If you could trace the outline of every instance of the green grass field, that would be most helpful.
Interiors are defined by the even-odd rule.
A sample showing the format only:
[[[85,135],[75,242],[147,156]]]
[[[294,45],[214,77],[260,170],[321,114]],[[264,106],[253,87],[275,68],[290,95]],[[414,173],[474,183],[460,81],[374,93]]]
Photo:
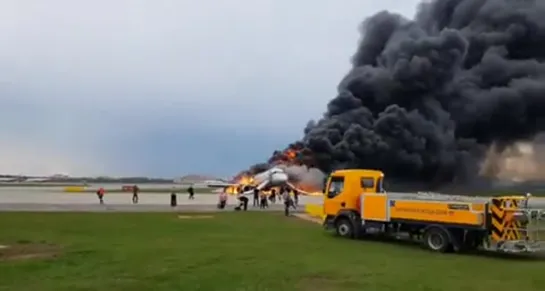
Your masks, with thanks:
[[[223,213],[207,219],[180,219],[174,214],[58,213],[42,214],[0,213],[0,244],[9,245],[18,242],[29,249],[36,243],[58,245],[48,247],[48,253],[57,253],[57,257],[6,260],[7,253],[0,257],[0,290],[24,291],[28,290],[51,291],[71,290],[148,290],[159,291],[186,290],[221,291],[238,290],[305,290],[314,291],[343,290],[378,290],[503,291],[545,290],[545,262],[535,259],[510,259],[479,255],[450,255],[434,254],[413,245],[378,242],[353,241],[338,239],[323,231],[319,225],[273,213]]]

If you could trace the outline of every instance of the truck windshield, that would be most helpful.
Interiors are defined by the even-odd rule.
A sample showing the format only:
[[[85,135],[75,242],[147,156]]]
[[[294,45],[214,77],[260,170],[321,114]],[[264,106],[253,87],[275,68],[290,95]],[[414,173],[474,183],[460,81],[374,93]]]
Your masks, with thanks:
[[[340,194],[343,190],[344,186],[344,177],[332,177],[330,181],[330,182],[327,195],[328,198],[333,198]]]

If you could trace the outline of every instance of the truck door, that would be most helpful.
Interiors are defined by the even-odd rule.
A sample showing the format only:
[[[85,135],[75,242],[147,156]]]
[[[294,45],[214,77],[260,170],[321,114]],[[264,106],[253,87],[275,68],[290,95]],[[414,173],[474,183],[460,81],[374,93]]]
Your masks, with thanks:
[[[330,178],[330,179],[325,190],[324,209],[325,215],[337,215],[338,212],[346,206],[346,201],[344,201],[345,195],[341,195],[344,190],[345,178],[342,176],[334,176]]]
[[[388,199],[384,192],[382,188],[382,177],[372,176],[361,177],[360,185],[362,189],[364,194],[360,198],[360,202],[359,209],[362,220],[367,221],[376,221],[384,222],[389,221],[388,210]]]

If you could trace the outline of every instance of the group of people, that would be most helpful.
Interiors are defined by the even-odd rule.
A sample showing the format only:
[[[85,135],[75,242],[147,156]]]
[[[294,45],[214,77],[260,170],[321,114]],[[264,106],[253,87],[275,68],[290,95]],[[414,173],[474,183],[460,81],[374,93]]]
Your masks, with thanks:
[[[269,207],[269,203],[275,204],[277,200],[285,202],[284,203],[285,216],[289,216],[290,208],[297,209],[299,198],[299,194],[296,189],[292,189],[290,194],[290,189],[286,187],[281,187],[279,192],[277,193],[276,189],[272,189],[269,194],[256,188],[253,191],[253,206],[255,207],[259,206],[261,209],[265,209]],[[243,194],[238,194],[237,198],[239,201],[239,205],[234,209],[238,210],[242,210],[246,211],[248,207],[249,201],[248,197],[244,196]],[[136,185],[132,185],[132,203],[138,205],[140,188]],[[225,191],[220,194],[218,208],[223,209],[227,205],[228,195]],[[105,189],[101,186],[96,192],[100,204],[104,204]],[[191,185],[187,190],[189,195],[187,199],[191,200],[195,199],[195,193],[194,189]],[[171,206],[177,206],[175,190],[171,194]],[[239,189],[239,193],[243,190]]]
[[[134,204],[138,204],[139,199],[139,195],[140,189],[137,185],[134,185],[130,188],[132,188],[132,203]],[[104,204],[104,197],[106,190],[102,187],[100,187],[97,191],[96,193],[100,204]],[[189,194],[188,199],[190,200],[194,200],[195,198],[195,192],[193,186],[189,186],[187,190],[188,194]],[[171,197],[176,195],[175,191],[171,192]]]
[[[138,195],[140,190],[138,186],[136,185],[134,185],[130,188],[132,188],[132,194],[133,192],[132,199],[132,203],[134,204],[138,204],[139,198],[139,196]],[[97,191],[96,193],[100,204],[104,204],[104,196],[106,191],[105,190],[103,187],[100,187]]]
[[[297,190],[293,189],[290,194],[290,189],[285,187],[281,187],[279,192],[277,193],[276,189],[272,189],[269,194],[256,188],[253,191],[253,206],[255,207],[259,206],[261,209],[265,209],[269,207],[269,203],[275,204],[277,199],[284,202],[284,211],[286,216],[289,216],[290,210],[291,208],[296,209],[298,205],[299,199],[299,194]],[[241,210],[246,211],[248,207],[249,202],[249,198],[243,194],[238,191],[237,199],[239,200],[239,205],[234,210]],[[218,208],[222,209],[225,208],[227,202],[228,196],[227,192],[222,192],[219,199]]]
[[[289,188],[281,187],[279,193],[276,192],[276,189],[271,189],[270,193],[267,193],[256,188],[253,191],[253,207],[258,206],[262,209],[268,208],[270,203],[275,204],[277,199],[280,201],[284,201],[284,203],[290,207],[296,208],[298,204],[299,196],[298,190],[294,189],[290,192]]]

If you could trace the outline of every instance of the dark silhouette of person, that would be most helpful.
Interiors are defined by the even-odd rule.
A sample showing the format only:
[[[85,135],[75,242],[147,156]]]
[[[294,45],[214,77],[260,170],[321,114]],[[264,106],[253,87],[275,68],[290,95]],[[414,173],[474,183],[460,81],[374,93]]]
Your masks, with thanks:
[[[259,205],[259,189],[255,188],[254,187],[253,194],[253,205],[254,207]]]
[[[260,208],[263,209],[268,208],[268,199],[267,194],[263,192],[262,194],[261,192],[260,199]]]
[[[285,187],[281,186],[283,187],[280,187],[279,196],[278,194],[279,201],[282,201],[283,199],[284,194],[286,190]]]
[[[177,205],[177,195],[174,187],[173,186],[172,191],[170,197],[170,203],[172,207],[176,207]]]
[[[189,194],[189,195],[188,199],[193,200],[195,198],[194,195],[194,189],[192,185],[187,189],[187,191]]]
[[[248,203],[249,203],[249,199],[243,195],[241,194],[240,193],[238,198],[240,202],[239,209],[242,208],[242,210],[247,211]]]
[[[272,204],[275,204],[276,202],[276,189],[271,189],[271,192],[269,196],[269,199]]]
[[[140,190],[137,185],[134,185],[132,188],[133,195],[132,198],[132,202],[133,204],[137,204],[139,199],[138,200],[139,196],[138,198],[139,190]]]
[[[292,197],[291,197],[289,192],[287,191],[283,194],[284,206],[284,210],[285,216],[289,216],[290,214],[290,207],[294,207],[295,208],[293,205],[293,202]]]

